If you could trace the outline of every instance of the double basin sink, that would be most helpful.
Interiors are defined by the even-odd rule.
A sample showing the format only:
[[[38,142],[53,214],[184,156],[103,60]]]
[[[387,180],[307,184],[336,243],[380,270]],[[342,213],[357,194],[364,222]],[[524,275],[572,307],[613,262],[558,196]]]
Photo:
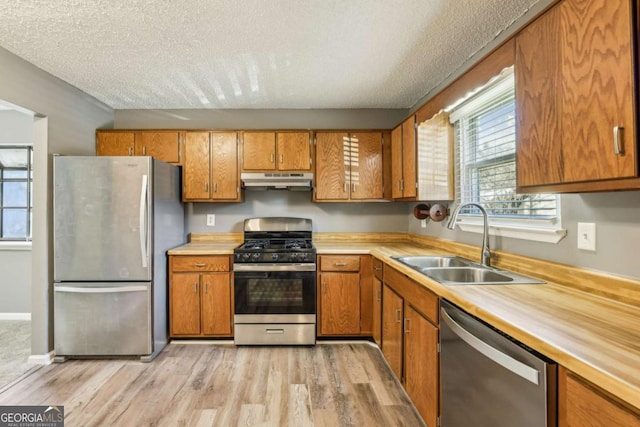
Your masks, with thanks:
[[[420,272],[426,276],[444,285],[477,285],[520,284],[541,284],[546,282],[505,270],[487,266],[460,257],[452,256],[398,256],[392,258]]]

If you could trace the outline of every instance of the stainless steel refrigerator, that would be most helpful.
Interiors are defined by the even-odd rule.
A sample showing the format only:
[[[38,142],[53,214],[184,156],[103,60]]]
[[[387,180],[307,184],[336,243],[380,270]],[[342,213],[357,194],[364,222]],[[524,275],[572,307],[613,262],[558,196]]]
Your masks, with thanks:
[[[180,169],[150,157],[103,157],[55,156],[54,161],[53,237],[54,245],[54,341],[56,361],[62,361],[69,357],[106,356],[138,356],[145,361],[151,361],[168,342],[167,299],[167,250],[184,242],[184,212],[180,196]]]

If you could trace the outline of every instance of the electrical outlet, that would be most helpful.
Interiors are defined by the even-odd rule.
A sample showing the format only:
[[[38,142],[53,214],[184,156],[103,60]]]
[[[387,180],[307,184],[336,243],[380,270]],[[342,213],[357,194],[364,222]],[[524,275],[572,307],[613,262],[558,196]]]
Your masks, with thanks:
[[[578,249],[596,252],[596,223],[578,223],[577,228],[577,235],[578,233],[577,241],[577,245]]]
[[[215,214],[207,214],[207,221],[206,225],[211,227],[215,226]]]

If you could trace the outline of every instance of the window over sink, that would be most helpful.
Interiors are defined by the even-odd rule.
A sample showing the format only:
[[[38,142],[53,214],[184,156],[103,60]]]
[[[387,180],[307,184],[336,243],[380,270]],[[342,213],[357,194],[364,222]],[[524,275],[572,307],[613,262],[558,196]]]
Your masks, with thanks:
[[[509,67],[485,85],[446,109],[449,113],[449,119],[454,128],[455,176],[456,203],[474,202],[482,204],[486,209],[489,216],[490,233],[501,236],[556,243],[567,234],[561,227],[560,202],[558,196],[553,194],[518,194],[516,188],[516,111],[513,67]],[[482,232],[482,220],[478,208],[469,207],[462,211],[457,226],[466,231]]]

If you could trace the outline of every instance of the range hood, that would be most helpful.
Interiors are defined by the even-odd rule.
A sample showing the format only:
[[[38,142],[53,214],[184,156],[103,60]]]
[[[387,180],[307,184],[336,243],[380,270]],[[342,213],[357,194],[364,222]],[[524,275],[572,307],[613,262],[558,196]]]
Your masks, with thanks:
[[[241,180],[244,188],[255,190],[280,189],[285,189],[295,191],[310,191],[312,187],[313,173],[241,173]]]

